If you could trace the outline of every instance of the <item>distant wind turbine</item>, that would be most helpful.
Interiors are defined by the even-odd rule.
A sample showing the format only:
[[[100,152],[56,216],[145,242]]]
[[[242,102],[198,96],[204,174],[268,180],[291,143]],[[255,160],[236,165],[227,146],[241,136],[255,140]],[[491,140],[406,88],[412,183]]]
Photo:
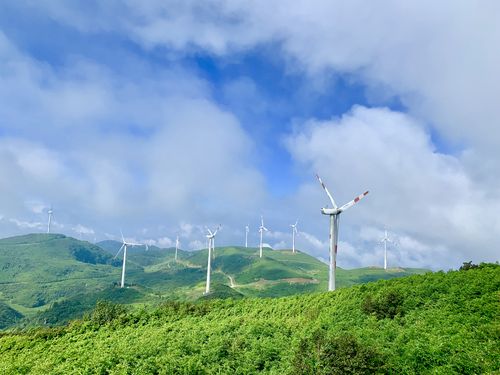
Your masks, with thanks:
[[[249,229],[249,225],[247,224],[245,228],[245,248],[248,248],[248,237]]]
[[[336,204],[332,196],[318,174],[315,175],[328,196],[333,206],[333,208],[326,207],[321,209],[322,214],[330,216],[330,233],[329,237],[330,243],[330,250],[329,279],[328,290],[331,291],[335,290],[336,266],[337,246],[340,214],[344,211],[351,207],[368,194],[368,191],[367,191],[339,208]]]
[[[52,218],[53,212],[52,206],[51,206],[48,211],[48,218],[47,229],[47,233],[50,233],[51,225]]]
[[[295,224],[290,225],[290,226],[292,229],[292,252],[295,253],[295,237],[298,232],[297,228],[298,220],[299,219],[297,219]]]
[[[125,275],[126,263],[127,251],[127,247],[139,246],[143,246],[144,245],[135,243],[129,242],[127,242],[124,237],[122,232],[120,231],[122,238],[122,245],[114,257],[115,259],[122,250],[123,248],[123,261],[122,265],[121,284],[120,288],[124,288],[125,282]]]
[[[269,230],[264,226],[264,222],[262,214],[261,216],[261,224],[259,228],[260,238],[260,258],[262,258],[263,252],[263,232]]]
[[[210,292],[211,272],[211,266],[212,252],[215,247],[215,237],[221,226],[219,225],[215,230],[214,232],[210,231],[210,229],[206,228],[208,234],[206,235],[208,243],[208,254],[207,273],[207,277],[205,294],[208,294]]]
[[[394,241],[389,238],[387,229],[385,227],[384,232],[384,237],[379,242],[384,244],[384,270],[387,270],[387,243],[393,243],[394,245]]]

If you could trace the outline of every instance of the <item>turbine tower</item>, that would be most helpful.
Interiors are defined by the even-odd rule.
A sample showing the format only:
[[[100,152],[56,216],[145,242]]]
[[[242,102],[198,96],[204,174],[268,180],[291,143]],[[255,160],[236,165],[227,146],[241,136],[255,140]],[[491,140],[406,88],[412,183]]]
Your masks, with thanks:
[[[215,237],[221,226],[219,225],[215,230],[214,232],[210,231],[210,229],[206,228],[208,234],[206,235],[208,243],[208,254],[207,273],[207,277],[205,294],[208,294],[210,292],[211,270],[211,266],[212,252],[215,246]]]
[[[135,243],[129,242],[127,242],[124,237],[122,232],[120,231],[122,238],[122,245],[114,257],[115,259],[122,250],[123,248],[123,260],[122,267],[121,282],[120,287],[124,289],[125,281],[125,275],[126,263],[127,251],[127,247],[139,246],[143,246],[144,245]]]
[[[269,230],[264,226],[264,222],[262,214],[261,217],[261,224],[259,228],[260,238],[260,250],[259,255],[260,253],[260,258],[262,258],[263,252],[263,232]]]
[[[298,220],[299,219],[297,219],[295,224],[290,225],[290,226],[292,229],[292,252],[295,253],[295,237],[298,232],[297,228]]]
[[[388,236],[388,232],[386,227],[384,230],[384,237],[379,242],[384,244],[384,270],[387,270],[387,242],[394,243]]]
[[[48,218],[47,229],[47,233],[50,233],[51,224],[53,212],[52,206],[51,206],[48,211]]]
[[[328,290],[331,291],[335,290],[336,267],[337,245],[338,241],[339,219],[341,213],[351,207],[368,194],[368,191],[365,192],[346,204],[340,207],[337,206],[332,196],[318,174],[315,175],[328,196],[333,206],[333,208],[326,207],[321,209],[322,214],[330,216],[330,231],[329,238],[330,242],[329,247],[330,256],[329,273],[329,279]]]
[[[245,248],[248,248],[248,237],[249,229],[249,225],[247,224],[245,228]]]
[[[175,249],[175,261],[176,263],[178,259],[178,255],[179,241],[179,237],[178,234],[176,238]]]

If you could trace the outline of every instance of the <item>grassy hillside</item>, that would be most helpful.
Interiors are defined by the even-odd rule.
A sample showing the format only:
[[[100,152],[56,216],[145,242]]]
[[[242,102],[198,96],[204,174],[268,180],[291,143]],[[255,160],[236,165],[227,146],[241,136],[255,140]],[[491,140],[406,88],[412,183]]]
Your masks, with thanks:
[[[100,248],[90,243],[57,234],[30,234],[32,235],[19,236],[0,240],[0,300],[5,302],[23,312],[28,312],[56,300],[85,292],[93,292],[101,289],[119,279],[120,267],[120,259],[115,259]],[[134,271],[133,264],[130,272]]]
[[[351,287],[328,293],[320,293],[272,299],[217,300],[194,303],[170,302],[159,307],[126,313],[120,306],[100,302],[93,314],[66,327],[6,333],[0,336],[0,372],[7,374],[28,373],[38,374],[55,373],[217,374],[221,373],[248,374],[257,373],[280,374],[357,374],[498,373],[500,369],[500,324],[499,319],[500,265],[483,265],[478,268],[462,271],[430,273]]]
[[[97,245],[56,234],[33,234],[0,240],[0,300],[14,311],[26,316],[25,324],[37,323],[58,324],[83,315],[87,311],[92,309],[99,297],[113,290],[120,279],[121,263],[121,253],[115,260],[114,256],[122,244],[115,241],[103,241]],[[212,279],[214,294],[210,297],[277,297],[296,294],[323,291],[327,289],[327,266],[315,258],[300,252],[264,250],[264,256],[261,260],[258,255],[258,249],[238,247],[217,247],[214,254]],[[205,289],[207,250],[188,252],[180,250],[178,262],[174,260],[175,249],[160,249],[152,246],[147,252],[144,247],[133,247],[128,250],[126,281],[127,286],[141,292],[140,296],[124,294],[130,298],[119,302],[135,305],[141,302],[158,303],[165,299],[194,301],[202,297]],[[399,269],[386,271],[371,268],[355,270],[338,270],[338,285],[342,287],[381,278],[399,277],[426,270]],[[22,321],[17,317],[5,319],[7,325]],[[115,301],[114,295],[109,300]]]

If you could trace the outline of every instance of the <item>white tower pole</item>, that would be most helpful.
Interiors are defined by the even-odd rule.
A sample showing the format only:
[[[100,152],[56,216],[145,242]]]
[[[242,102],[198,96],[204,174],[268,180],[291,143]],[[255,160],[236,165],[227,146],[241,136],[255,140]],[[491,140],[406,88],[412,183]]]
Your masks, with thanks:
[[[210,237],[208,240],[208,257],[207,270],[207,274],[206,287],[205,294],[208,294],[210,291],[210,286],[211,278],[210,280],[211,274],[211,244],[212,240]]]
[[[263,229],[261,228],[259,229],[260,233],[260,250],[259,255],[260,253],[260,258],[262,258],[263,254]]]
[[[330,215],[330,232],[329,236],[330,242],[329,250],[330,254],[329,271],[329,276],[328,291],[335,291],[336,269],[336,253],[334,250],[335,244],[334,246],[336,236],[335,231],[335,215]]]
[[[52,214],[53,212],[51,207],[48,212],[48,220],[47,229],[47,233],[50,233],[51,222]]]
[[[245,234],[245,248],[248,248],[248,236],[249,228],[248,224],[245,228],[246,233]]]
[[[124,252],[122,268],[121,283],[121,288],[124,288],[125,282],[125,276],[126,262],[127,250],[127,246],[128,245],[124,244]]]

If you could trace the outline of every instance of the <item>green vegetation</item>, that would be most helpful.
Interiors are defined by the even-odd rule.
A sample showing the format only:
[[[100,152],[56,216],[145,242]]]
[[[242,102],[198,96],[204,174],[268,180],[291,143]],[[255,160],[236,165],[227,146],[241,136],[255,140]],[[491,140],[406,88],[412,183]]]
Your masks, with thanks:
[[[3,302],[0,302],[0,329],[3,329],[10,326],[15,325],[22,317],[23,319],[23,315]]]
[[[253,298],[182,302],[171,301],[158,306],[127,311],[122,306],[102,301],[92,314],[65,327],[33,329],[3,333],[0,337],[0,372],[7,374],[31,373],[36,374],[106,373],[115,374],[248,374],[257,373],[280,374],[371,374],[376,373],[407,374],[498,373],[500,369],[500,323],[499,319],[500,265],[484,264],[466,271],[438,272],[358,285],[333,292],[307,294],[274,299]]]
[[[202,296],[205,289],[207,250],[188,252],[179,250],[179,261],[174,260],[175,249],[160,249],[153,246],[147,252],[145,247],[131,247],[128,252],[125,291],[117,288],[121,270],[121,256],[113,258],[122,245],[115,241],[103,241],[96,245],[58,234],[31,234],[0,240],[0,301],[10,308],[2,310],[5,316],[3,328],[14,326],[49,325],[64,324],[72,319],[79,318],[94,308],[98,300],[103,299],[137,308],[145,304],[156,305],[166,300],[193,301],[200,299],[258,297],[280,297],[290,295],[323,291],[327,290],[327,266],[315,258],[300,252],[264,250],[264,256],[261,260],[258,255],[258,249],[238,247],[216,247],[212,266],[212,293],[208,296]],[[337,284],[342,287],[384,278],[400,277],[414,273],[423,273],[427,270],[409,269],[394,269],[386,271],[379,268],[365,268],[354,270],[338,269]]]

